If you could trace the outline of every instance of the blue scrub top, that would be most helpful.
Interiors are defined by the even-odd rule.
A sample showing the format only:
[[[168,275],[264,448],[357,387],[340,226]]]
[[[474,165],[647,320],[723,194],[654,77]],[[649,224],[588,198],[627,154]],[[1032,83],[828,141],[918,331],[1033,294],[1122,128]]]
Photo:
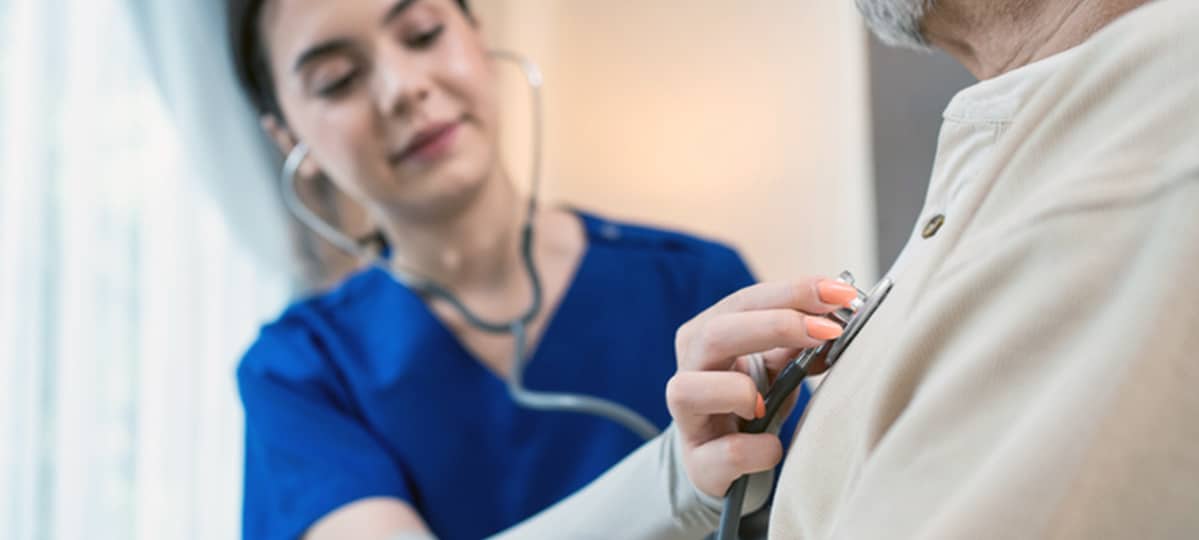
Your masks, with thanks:
[[[350,276],[337,290],[294,304],[275,322],[266,326],[239,366],[238,381],[246,413],[246,453],[243,532],[246,539],[298,539],[317,519],[353,501],[373,497],[395,497],[411,504],[440,539],[478,539],[506,529],[581,488],[643,443],[637,436],[610,421],[581,414],[530,411],[513,404],[503,380],[476,360],[427,308],[418,296],[377,269]],[[671,420],[664,401],[664,386],[675,371],[674,338],[676,329],[703,309],[755,281],[740,256],[723,245],[675,233],[612,222],[581,213],[588,245],[578,269],[526,367],[525,382],[530,389],[595,395],[622,403],[664,428]],[[788,442],[807,396],[806,392],[781,436]]]

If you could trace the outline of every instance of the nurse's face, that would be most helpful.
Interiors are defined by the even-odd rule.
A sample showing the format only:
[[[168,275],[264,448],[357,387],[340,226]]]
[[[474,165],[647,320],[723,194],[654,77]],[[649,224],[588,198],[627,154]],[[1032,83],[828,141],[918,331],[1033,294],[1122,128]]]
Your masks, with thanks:
[[[269,0],[259,23],[284,121],[270,128],[286,152],[290,139],[306,142],[311,152],[304,172],[324,171],[338,187],[371,210],[433,220],[469,200],[497,169],[497,114],[495,73],[476,25],[453,0]]]

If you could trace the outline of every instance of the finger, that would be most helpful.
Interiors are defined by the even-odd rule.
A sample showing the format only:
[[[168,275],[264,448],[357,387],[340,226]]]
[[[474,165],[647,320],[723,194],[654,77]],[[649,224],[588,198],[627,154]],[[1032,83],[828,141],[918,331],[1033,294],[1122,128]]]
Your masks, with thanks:
[[[676,374],[667,384],[666,393],[667,405],[681,432],[690,440],[707,425],[711,416],[734,414],[746,420],[756,419],[764,410],[764,403],[752,379],[744,373],[729,371],[709,371],[705,372],[684,372]]]
[[[765,363],[765,357],[761,354],[753,354],[745,356],[739,357],[734,365],[734,370],[746,373],[753,381],[759,393],[764,394],[769,390],[769,386],[770,378]]]
[[[761,354],[767,365],[766,369],[768,377],[768,383],[765,390],[759,384],[757,388],[760,393],[767,395],[782,368],[794,361],[803,352],[795,349],[777,349]],[[794,409],[801,392],[797,389],[786,398],[776,414],[774,423],[784,422]],[[812,360],[810,364],[809,374],[816,374],[813,369],[824,370],[823,354]],[[737,363],[736,370],[749,373],[750,357],[740,357]],[[815,368],[810,367],[816,364]]]
[[[679,359],[679,370],[727,370],[738,357],[758,351],[779,348],[807,349],[819,346],[828,340],[838,338],[844,330],[836,323],[824,317],[804,315],[791,309],[775,309],[771,310],[729,313],[711,317],[695,328],[689,336],[692,341],[681,348],[682,355]]]
[[[801,354],[802,350],[794,348],[775,348],[775,349],[761,353],[768,376],[768,382],[773,383],[774,379],[785,366],[794,360]],[[746,355],[738,358],[734,365],[734,369],[746,373],[750,373],[750,369],[748,366],[750,355]]]
[[[833,279],[818,277],[812,277],[798,280],[761,283],[741,290],[727,297],[711,308],[713,313],[722,313],[783,308],[797,310],[812,314],[826,314],[840,308],[849,306],[850,302],[857,297],[857,291],[853,286]]]
[[[758,434],[734,433],[706,443],[697,447],[690,455],[692,470],[704,472],[692,479],[697,488],[709,495],[722,498],[734,480],[742,475],[765,471],[774,467],[782,460],[783,450],[780,438],[771,434]]]

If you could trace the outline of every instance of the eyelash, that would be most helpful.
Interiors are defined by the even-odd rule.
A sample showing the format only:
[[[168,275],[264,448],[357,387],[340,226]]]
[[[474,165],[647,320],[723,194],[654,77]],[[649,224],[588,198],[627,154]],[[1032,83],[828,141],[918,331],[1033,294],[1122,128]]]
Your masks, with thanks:
[[[324,98],[331,98],[339,95],[350,86],[357,74],[357,69],[351,71],[344,76],[335,81],[320,88],[317,93]]]
[[[358,72],[357,70],[352,70],[344,76],[337,80],[319,89],[317,93],[323,98],[335,98],[348,88],[354,80]],[[439,25],[431,30],[423,33],[405,42],[408,46],[420,50],[428,49],[434,45],[442,34],[445,28],[444,25]]]
[[[418,49],[425,49],[430,47],[435,44],[445,29],[444,25],[439,25],[428,31],[416,36],[412,39],[406,40],[406,44],[411,47]]]

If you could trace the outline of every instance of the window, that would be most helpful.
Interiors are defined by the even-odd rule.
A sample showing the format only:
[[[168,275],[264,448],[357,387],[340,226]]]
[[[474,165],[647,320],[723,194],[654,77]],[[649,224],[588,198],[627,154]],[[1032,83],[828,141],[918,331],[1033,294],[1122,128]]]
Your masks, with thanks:
[[[220,204],[202,188],[204,180],[191,169],[180,130],[158,86],[138,32],[131,2],[120,0],[9,0],[0,6],[0,194],[0,465],[0,537],[19,540],[51,539],[236,538],[240,503],[241,419],[234,379],[234,365],[260,324],[286,299],[286,284],[260,267],[231,230]]]

